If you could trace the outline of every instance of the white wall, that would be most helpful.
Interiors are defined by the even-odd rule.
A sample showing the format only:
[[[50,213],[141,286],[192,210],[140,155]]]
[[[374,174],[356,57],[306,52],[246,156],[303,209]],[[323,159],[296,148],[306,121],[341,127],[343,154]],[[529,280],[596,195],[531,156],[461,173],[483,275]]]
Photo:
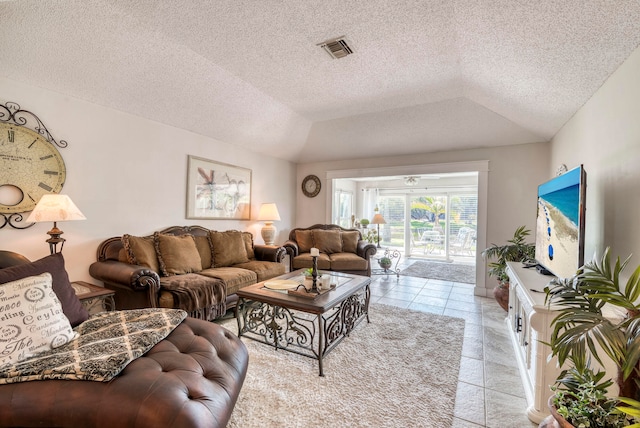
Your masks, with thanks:
[[[489,160],[486,242],[500,244],[511,238],[516,228],[524,224],[534,232],[536,215],[537,186],[548,179],[549,163],[549,143],[539,143],[482,149],[431,153],[408,156],[374,158],[302,164],[298,165],[297,174],[297,192],[296,227],[303,227],[317,223],[325,223],[329,218],[327,214],[329,206],[327,172],[331,171],[429,164],[438,164]],[[322,188],[320,194],[314,198],[305,197],[299,187],[302,180],[307,174],[314,174],[321,178]],[[476,289],[476,294],[489,296],[496,281],[485,277],[485,289],[480,290]],[[478,254],[477,266],[481,267],[485,265]]]
[[[255,221],[219,220],[189,220],[185,219],[187,163],[187,156],[191,155],[252,169],[252,218],[256,218],[261,202],[277,202],[282,221],[275,223],[279,230],[276,242],[285,242],[295,214],[295,165],[287,161],[260,155],[197,134],[38,88],[25,85],[0,77],[1,104],[12,101],[39,116],[56,139],[68,140],[69,146],[60,150],[67,166],[67,179],[62,193],[68,194],[88,219],[84,221],[64,222],[58,224],[67,240],[63,252],[71,279],[92,281],[87,271],[89,266],[95,260],[97,247],[103,239],[124,234],[145,235],[172,225],[199,225],[218,230],[234,229],[251,231],[259,244],[263,243],[260,233],[261,224]],[[16,251],[34,260],[49,254],[46,233],[53,224],[38,223],[29,229],[19,230],[6,226],[0,230],[0,249]]]
[[[600,254],[605,247],[610,246],[614,255],[624,258],[633,253],[637,254],[630,263],[634,267],[640,264],[640,176],[640,47],[632,54],[560,131],[551,142],[550,177],[558,165],[565,163],[569,169],[583,163],[587,172],[587,185],[585,261],[589,261],[596,251]]]

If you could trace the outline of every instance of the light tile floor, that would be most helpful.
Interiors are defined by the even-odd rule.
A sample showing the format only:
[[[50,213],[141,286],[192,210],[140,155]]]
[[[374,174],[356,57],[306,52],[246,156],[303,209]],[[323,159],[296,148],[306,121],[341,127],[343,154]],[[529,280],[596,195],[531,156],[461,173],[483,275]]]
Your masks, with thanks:
[[[529,421],[525,413],[527,405],[517,365],[505,322],[506,312],[491,298],[473,296],[473,285],[454,282],[403,276],[389,275],[373,275],[371,287],[371,302],[384,304],[466,319],[462,355],[454,415],[453,428],[530,428],[538,426]],[[397,266],[401,269],[411,264],[413,260],[406,260]]]

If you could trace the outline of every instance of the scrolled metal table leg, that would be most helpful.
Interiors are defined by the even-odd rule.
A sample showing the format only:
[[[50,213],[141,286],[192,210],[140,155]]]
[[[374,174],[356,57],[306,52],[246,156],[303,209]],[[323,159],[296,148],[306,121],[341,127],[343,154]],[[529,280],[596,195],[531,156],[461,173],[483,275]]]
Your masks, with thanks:
[[[324,342],[324,320],[321,314],[319,314],[318,317],[319,332],[318,349],[319,374],[319,376],[324,377],[323,366],[323,356],[324,350],[323,352]]]

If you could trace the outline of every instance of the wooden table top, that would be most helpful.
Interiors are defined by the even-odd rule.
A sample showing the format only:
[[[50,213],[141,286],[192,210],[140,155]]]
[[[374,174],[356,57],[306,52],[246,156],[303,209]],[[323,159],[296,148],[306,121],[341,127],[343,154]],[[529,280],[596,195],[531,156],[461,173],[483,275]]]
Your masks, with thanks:
[[[337,283],[335,288],[313,299],[288,294],[287,290],[274,290],[266,288],[262,282],[245,287],[237,291],[237,295],[244,299],[266,303],[273,305],[314,314],[321,314],[326,312],[357,292],[358,292],[371,283],[371,277],[342,273],[343,272],[320,271],[319,274],[331,274],[331,283]],[[294,279],[300,277],[304,270],[302,269],[297,271],[291,272],[272,279]]]

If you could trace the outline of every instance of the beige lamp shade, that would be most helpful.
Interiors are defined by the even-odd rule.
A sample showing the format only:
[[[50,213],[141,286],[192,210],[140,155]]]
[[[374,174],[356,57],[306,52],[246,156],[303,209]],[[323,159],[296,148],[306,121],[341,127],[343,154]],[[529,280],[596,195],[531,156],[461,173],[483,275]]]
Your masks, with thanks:
[[[376,213],[371,221],[371,224],[386,224],[386,222],[382,215],[378,213]]]
[[[26,220],[28,223],[53,221],[55,226],[47,233],[52,237],[45,242],[49,243],[51,255],[57,252],[57,245],[61,243],[60,250],[61,252],[64,245],[65,239],[60,236],[64,233],[57,226],[57,222],[62,221],[85,220],[86,218],[74,203],[67,195],[57,194],[45,194],[40,200],[34,209]]]
[[[78,220],[87,219],[69,197],[70,196],[59,194],[44,194],[25,222],[65,221]]]
[[[281,219],[277,207],[275,203],[263,203],[260,208],[258,216],[258,221],[267,221],[271,222],[276,221],[280,221]]]
[[[277,230],[275,226],[273,226],[273,222],[281,220],[277,207],[275,203],[263,203],[260,208],[258,216],[258,221],[265,221],[265,226],[261,230],[261,234],[266,245],[274,245]]]

